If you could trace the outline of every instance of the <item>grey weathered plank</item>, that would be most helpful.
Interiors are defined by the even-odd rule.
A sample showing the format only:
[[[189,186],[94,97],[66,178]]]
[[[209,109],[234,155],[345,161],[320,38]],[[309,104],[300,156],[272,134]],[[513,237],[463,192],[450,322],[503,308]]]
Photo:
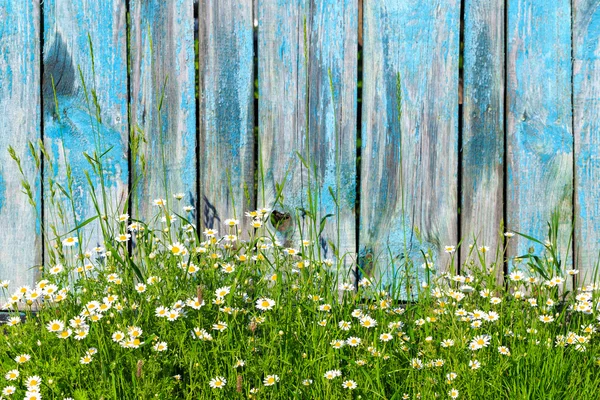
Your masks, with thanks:
[[[309,151],[317,168],[316,191],[319,195],[318,210],[318,221],[328,215],[333,214],[327,221],[319,243],[324,258],[332,258],[337,250],[340,256],[346,254],[354,258],[356,251],[355,209],[356,197],[356,152],[357,82],[357,51],[358,11],[356,1],[348,0],[329,0],[313,2],[310,10],[308,43],[309,63]],[[352,264],[349,256],[345,263],[346,267]]]
[[[5,293],[0,288],[0,310],[6,299],[5,294],[12,294],[16,288],[22,285],[33,286],[38,275],[37,270],[31,267],[41,264],[42,257],[40,220],[36,218],[36,211],[29,203],[26,196],[21,193],[21,176],[17,166],[8,154],[7,147],[12,146],[22,161],[23,170],[31,185],[39,214],[41,207],[40,174],[29,154],[27,147],[27,141],[36,142],[41,137],[40,120],[41,101],[40,90],[40,10],[38,2],[34,1],[11,0],[0,3],[0,218],[3,222],[0,231],[0,280],[10,280],[9,292]]]
[[[222,235],[230,231],[223,224],[226,219],[236,217],[240,220],[240,232],[245,233],[249,228],[249,220],[243,213],[255,208],[254,167],[254,125],[253,26],[253,7],[252,0],[232,1],[207,0],[199,3],[199,26],[200,99],[200,120],[199,155],[200,181],[200,215],[202,226],[217,228]]]
[[[127,112],[126,5],[124,0],[93,1],[45,0],[44,5],[44,60],[43,93],[44,143],[54,160],[53,168],[44,168],[44,206],[46,227],[56,226],[59,234],[64,234],[69,231],[78,223],[96,214],[83,171],[91,171],[91,167],[82,152],[101,154],[112,146],[112,150],[103,159],[107,190],[106,212],[103,206],[101,212],[113,215],[123,209],[128,191],[128,117]],[[52,193],[46,179],[53,178],[67,188],[65,162],[71,165],[73,180],[73,196],[75,204],[75,216],[67,206],[64,221],[59,218],[51,201]],[[84,241],[80,245],[85,249],[95,246],[102,241],[98,226],[94,223],[84,227]],[[85,80],[89,97],[96,91],[102,124],[98,124],[96,117],[96,108],[92,101],[87,102],[79,71]],[[103,205],[99,181],[92,175],[92,181]],[[92,63],[89,40],[92,44],[94,58]],[[56,89],[56,104],[53,91],[52,78]]]
[[[404,285],[408,274],[413,285],[417,272],[422,277],[421,265],[424,261],[419,251],[431,251],[439,270],[448,270],[450,257],[444,253],[444,245],[457,245],[458,97],[459,15],[460,4],[458,0],[445,1],[437,0],[415,1],[399,2],[364,2],[364,68],[361,185],[360,253],[365,274],[373,276],[385,286]],[[402,119],[398,119],[397,73],[401,75]],[[403,268],[407,256],[414,261],[413,270],[406,272]]]
[[[505,34],[504,17],[505,8],[503,0],[465,0],[464,28],[463,89],[462,174],[461,207],[461,235],[464,243],[461,249],[461,263],[467,260],[469,245],[475,236],[478,247],[487,246],[490,250],[485,261],[490,255],[494,256],[498,245],[502,245],[500,229],[503,221],[504,147],[504,38]],[[501,279],[503,271],[500,267],[498,279]]]
[[[571,252],[566,257],[567,245],[570,240],[572,217],[573,161],[573,148],[571,98],[571,1],[565,0],[548,2],[544,0],[519,0],[508,3],[507,74],[507,110],[508,114],[506,159],[508,163],[507,189],[507,229],[523,232],[543,240],[547,239],[547,224],[553,211],[560,211],[559,248],[564,263],[572,264]],[[543,251],[543,246],[515,236],[509,247],[509,256],[525,255],[531,245],[538,255]]]
[[[305,223],[297,227],[294,219],[298,208],[308,208],[306,195],[307,169],[302,166],[296,151],[307,157],[307,108],[308,104],[307,91],[307,65],[305,39],[305,24],[308,19],[308,6],[303,1],[297,0],[285,3],[273,0],[258,0],[259,112],[259,136],[258,184],[257,205],[274,208],[273,222],[277,222],[280,240],[290,246],[297,246],[299,237],[298,229],[306,229]],[[276,184],[283,185],[282,198],[274,205],[277,191]]]
[[[134,128],[140,127],[147,141],[140,147],[140,156],[146,161],[143,169],[141,160],[134,166],[132,178],[133,199],[132,206],[134,214],[147,219],[157,212],[151,201],[157,198],[166,198],[173,210],[195,221],[194,214],[188,214],[182,210],[183,206],[197,206],[196,175],[197,171],[196,152],[195,54],[194,47],[194,10],[192,1],[149,1],[135,0],[130,2],[130,65],[131,123]],[[172,195],[184,192],[184,198],[180,201],[175,200]]]
[[[574,0],[573,5],[573,43],[574,51],[573,80],[574,102],[573,106],[575,166],[575,225],[574,238],[576,246],[575,265],[580,271],[579,283],[589,283],[594,279],[595,267],[598,261],[600,247],[600,172],[600,92],[600,0]]]

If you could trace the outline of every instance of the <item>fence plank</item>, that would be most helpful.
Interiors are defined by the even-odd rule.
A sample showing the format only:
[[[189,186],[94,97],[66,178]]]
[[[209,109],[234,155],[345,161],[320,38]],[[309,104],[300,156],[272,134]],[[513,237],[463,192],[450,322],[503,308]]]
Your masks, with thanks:
[[[33,285],[37,276],[36,270],[30,268],[41,263],[41,243],[40,220],[36,218],[36,212],[21,192],[21,176],[17,166],[6,151],[9,145],[15,149],[16,155],[22,159],[23,171],[29,180],[38,212],[40,208],[40,179],[39,172],[27,149],[27,141],[35,142],[41,137],[40,120],[41,99],[40,94],[40,15],[39,4],[32,1],[13,0],[0,3],[0,181],[0,218],[3,222],[0,231],[0,280],[11,280],[9,295],[20,285]],[[2,309],[6,298],[0,288],[0,309]]]
[[[131,126],[141,128],[146,138],[146,143],[140,147],[140,156],[145,158],[145,167],[136,162],[132,181],[134,214],[149,218],[157,212],[151,200],[171,196],[178,193],[184,193],[184,198],[173,209],[195,221],[195,216],[182,211],[182,207],[189,205],[196,206],[196,117],[195,94],[194,10],[192,1],[165,2],[158,0],[135,0],[130,3],[131,83]],[[168,205],[177,200],[167,199]]]
[[[486,246],[490,248],[492,256],[502,243],[499,239],[499,232],[503,219],[504,145],[504,1],[465,0],[463,75],[464,79],[462,149],[461,230],[463,242],[461,249],[461,263],[467,260],[469,252],[469,244],[473,242],[473,234],[477,242],[477,246]],[[499,280],[503,271],[499,268]]]
[[[223,224],[226,219],[236,217],[241,221],[240,227],[242,234],[249,229],[249,221],[243,213],[255,207],[254,168],[254,140],[253,123],[254,119],[253,60],[253,0],[231,1],[208,0],[200,3],[199,15],[200,23],[200,45],[199,50],[201,99],[200,104],[200,171],[201,215],[202,225],[218,229],[223,235],[229,231]]]
[[[553,211],[560,211],[559,250],[568,265],[572,262],[571,257],[564,258],[570,238],[572,218],[573,150],[571,99],[571,9],[569,0],[548,1],[542,0],[518,0],[508,4],[508,93],[507,160],[508,164],[507,191],[507,225],[509,229],[519,231],[543,240],[547,239],[548,223]],[[517,237],[511,240],[508,255],[515,256],[526,254],[531,245],[538,255],[543,251],[543,246]]]
[[[592,283],[595,266],[598,261],[600,247],[600,182],[598,178],[600,171],[600,122],[598,118],[600,111],[600,0],[574,0],[573,5],[573,37],[574,55],[573,78],[574,102],[573,106],[574,118],[575,174],[575,233],[576,255],[575,265],[580,270],[579,283]]]
[[[297,0],[288,3],[272,0],[259,0],[258,4],[259,110],[259,166],[257,203],[274,209],[271,221],[277,224],[279,239],[288,246],[297,246],[298,230],[306,226],[297,227],[294,218],[298,208],[308,207],[305,191],[308,177],[306,169],[302,167],[296,152],[306,155],[307,145],[307,73],[305,51],[305,25],[308,11],[303,1]],[[275,204],[278,184],[283,185],[282,194],[283,198]]]
[[[112,146],[112,150],[103,158],[105,168],[104,173],[107,185],[107,215],[124,208],[128,187],[128,142],[126,32],[126,5],[124,0],[97,1],[85,0],[74,2],[67,0],[45,0],[44,5],[44,74],[43,78],[44,130],[44,142],[55,161],[53,167],[44,168],[45,178],[53,177],[67,189],[65,162],[71,165],[73,180],[73,191],[75,218],[69,208],[65,209],[66,220],[61,222],[52,203],[52,193],[60,193],[57,188],[44,183],[45,221],[47,228],[54,224],[61,235],[70,230],[78,223],[97,213],[94,209],[84,171],[91,171],[91,166],[83,155],[83,151],[101,154]],[[85,250],[102,242],[99,230],[94,223],[83,228],[89,240],[81,244]],[[91,91],[96,91],[102,125],[96,120],[96,111]],[[99,188],[99,180],[92,175],[92,181],[103,205]],[[89,99],[88,103],[80,76],[80,71],[85,81]],[[52,84],[53,78],[56,91],[56,104]],[[93,61],[88,36],[93,48]]]
[[[309,149],[317,168],[316,191],[319,195],[318,210],[318,221],[328,215],[332,215],[327,221],[319,242],[322,258],[333,258],[334,253],[354,255],[356,251],[355,209],[356,197],[356,129],[357,105],[357,51],[358,11],[356,1],[350,0],[330,0],[314,2],[310,9],[309,31]],[[348,258],[344,264],[348,268],[352,261]],[[345,275],[351,272],[347,269],[342,273]]]
[[[444,253],[444,245],[456,245],[457,235],[458,98],[459,15],[460,4],[458,0],[445,1],[435,0],[418,1],[413,0],[400,2],[364,2],[364,67],[361,186],[360,254],[365,274],[373,276],[384,285],[393,286],[408,280],[407,275],[423,275],[420,266],[423,261],[420,251],[431,251],[440,269],[448,269],[450,257]],[[401,129],[398,120],[397,73],[401,75],[402,107]],[[410,272],[404,269],[407,256],[415,262]]]

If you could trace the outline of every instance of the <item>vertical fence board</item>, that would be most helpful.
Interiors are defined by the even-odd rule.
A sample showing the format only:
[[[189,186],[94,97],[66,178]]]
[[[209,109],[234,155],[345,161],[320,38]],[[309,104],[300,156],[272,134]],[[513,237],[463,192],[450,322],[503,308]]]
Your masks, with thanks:
[[[363,102],[360,246],[361,263],[365,273],[373,276],[384,285],[397,285],[409,275],[422,275],[420,264],[424,260],[419,251],[431,251],[440,270],[448,269],[450,257],[444,253],[444,245],[456,245],[457,235],[458,104],[458,74],[460,1],[421,0],[398,2],[364,2],[364,71]],[[401,74],[402,108],[401,129],[398,119],[397,72]],[[404,270],[406,257],[411,257],[416,262],[409,271]]]
[[[222,235],[228,232],[223,223],[228,218],[236,217],[241,221],[240,230],[245,233],[249,228],[249,221],[243,213],[255,207],[254,168],[254,140],[253,123],[254,119],[253,62],[253,0],[234,1],[230,0],[221,1],[209,0],[201,3],[199,12],[200,26],[200,88],[201,92],[200,111],[200,141],[199,152],[201,209],[200,214],[203,226],[217,228]]]
[[[133,212],[147,219],[157,212],[151,200],[184,192],[184,197],[178,206],[172,207],[183,215],[195,219],[181,210],[182,206],[196,206],[196,123],[195,88],[194,17],[193,2],[180,0],[167,2],[159,1],[134,0],[130,4],[131,84],[131,119],[134,129],[140,128],[147,141],[140,147],[140,156],[145,158],[145,169],[136,161],[132,182],[133,196]],[[167,200],[170,204],[177,201],[172,197]]]
[[[461,250],[461,262],[466,261],[474,234],[478,246],[488,246],[493,256],[498,245],[503,244],[499,239],[499,231],[503,218],[504,150],[504,2],[500,0],[465,0],[464,28],[463,91],[462,173],[461,204],[461,232],[463,243]],[[503,272],[501,267],[499,273]]]
[[[356,191],[356,127],[357,105],[357,47],[358,13],[356,0],[330,1],[314,1],[311,5],[310,15],[309,58],[309,147],[317,172],[316,192],[319,194],[318,221],[330,214],[319,240],[323,258],[332,258],[336,250],[341,255],[348,254],[353,257],[356,252],[355,215]],[[344,265],[351,265],[349,258]]]
[[[573,5],[573,37],[574,55],[573,78],[574,102],[573,106],[574,118],[575,174],[575,219],[576,267],[580,270],[579,281],[583,283],[592,282],[595,266],[599,258],[600,244],[600,126],[599,120],[600,112],[600,0],[574,0]]]
[[[0,218],[3,222],[0,231],[0,280],[10,280],[10,294],[20,285],[34,285],[37,272],[32,267],[41,263],[41,241],[40,222],[36,217],[36,212],[21,191],[21,176],[17,166],[6,151],[9,145],[14,148],[17,156],[21,158],[23,170],[29,180],[38,212],[40,211],[40,178],[34,162],[29,155],[27,141],[36,142],[41,136],[39,115],[41,107],[40,89],[40,26],[39,3],[32,1],[13,0],[0,3]],[[0,289],[0,310],[6,299]]]
[[[258,187],[257,204],[275,208],[271,220],[276,223],[280,242],[290,246],[298,246],[293,242],[299,239],[298,230],[306,225],[296,226],[295,216],[297,208],[308,207],[305,193],[308,176],[306,169],[302,167],[296,152],[306,155],[307,143],[307,74],[305,49],[305,25],[308,18],[306,5],[300,0],[285,2],[278,0],[259,0],[258,4],[259,104],[259,134]],[[278,204],[274,204],[278,193],[277,185],[283,185]]]
[[[73,196],[75,204],[75,219],[78,224],[96,213],[89,192],[89,187],[83,171],[91,171],[91,166],[83,155],[83,151],[100,154],[113,146],[112,150],[103,158],[107,186],[108,214],[113,213],[125,206],[128,187],[128,163],[127,159],[128,143],[126,33],[126,6],[124,0],[98,1],[89,0],[73,2],[66,0],[45,0],[44,5],[44,74],[43,78],[44,114],[44,142],[55,161],[53,169],[44,168],[45,179],[52,176],[67,189],[65,162],[70,163],[73,177]],[[70,208],[64,210],[69,219],[64,223],[59,221],[51,201],[52,194],[48,183],[44,182],[44,205],[46,226],[56,225],[59,234],[64,234],[74,228],[74,219]],[[84,249],[95,246],[103,240],[96,224],[90,224],[84,228],[88,241],[80,244]],[[91,98],[95,89],[101,113],[102,125],[97,124],[95,106]],[[83,75],[91,104],[87,103],[79,71]],[[102,205],[98,180],[90,173]],[[88,34],[92,44],[94,57],[93,64],[88,41]],[[53,78],[56,92],[57,113],[52,84]]]
[[[553,211],[560,211],[559,250],[567,264],[572,263],[571,258],[564,258],[570,237],[572,220],[573,150],[571,99],[571,9],[569,0],[548,1],[542,0],[519,0],[510,2],[508,6],[508,93],[507,161],[508,165],[507,190],[507,227],[543,240],[547,239],[548,228],[547,224]],[[509,247],[509,256],[519,256],[527,253],[529,247],[533,246],[535,253],[540,255],[544,246],[533,243],[523,238],[515,237]]]

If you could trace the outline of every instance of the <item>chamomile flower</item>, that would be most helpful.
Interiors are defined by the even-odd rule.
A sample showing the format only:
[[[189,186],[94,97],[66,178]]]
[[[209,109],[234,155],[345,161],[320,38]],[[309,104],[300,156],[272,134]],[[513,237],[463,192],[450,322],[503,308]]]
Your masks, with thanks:
[[[256,308],[263,311],[271,310],[275,305],[275,301],[269,298],[261,298],[256,301]]]
[[[80,363],[86,365],[84,364],[88,364],[92,362],[93,358],[90,354],[85,354],[84,356],[80,358]]]
[[[278,375],[268,375],[264,378],[263,382],[264,386],[273,386],[277,381],[278,383],[280,379]]]
[[[70,247],[75,246],[78,242],[78,238],[76,237],[67,237],[62,241],[62,245],[65,247]]]
[[[360,320],[361,327],[362,326],[366,328],[372,328],[376,326],[377,326],[377,321],[369,316],[363,316]]]
[[[153,346],[153,350],[157,352],[162,352],[167,350],[168,348],[167,343],[165,342],[158,342]]]
[[[348,346],[355,347],[359,346],[361,343],[361,338],[355,337],[348,337],[350,338],[346,339],[346,343]]]
[[[129,241],[131,237],[131,234],[118,234],[115,238],[116,241],[121,243]]]
[[[345,389],[352,390],[357,388],[357,384],[355,381],[351,380],[347,380],[342,383],[342,387]]]
[[[452,388],[448,393],[448,396],[453,399],[454,399],[458,398],[459,394],[459,391],[456,389]]]
[[[47,323],[46,327],[49,332],[59,332],[63,330],[64,328],[64,324],[62,321],[58,320],[51,320],[51,321]]]
[[[17,379],[19,376],[20,375],[19,370],[15,369],[11,370],[9,370],[5,375],[5,379],[9,381],[13,381]]]
[[[218,321],[215,325],[214,323],[212,329],[215,330],[217,330],[221,332],[227,329],[227,323],[220,321]]]
[[[324,378],[328,380],[332,380],[342,375],[341,371],[339,370],[328,370],[330,371],[326,371],[324,375]]]
[[[511,353],[510,352],[509,348],[505,346],[499,346],[498,349],[498,351],[501,355],[510,356]]]
[[[225,386],[227,382],[227,381],[224,377],[220,376],[218,376],[210,380],[209,385],[211,388],[216,389],[223,389]]]

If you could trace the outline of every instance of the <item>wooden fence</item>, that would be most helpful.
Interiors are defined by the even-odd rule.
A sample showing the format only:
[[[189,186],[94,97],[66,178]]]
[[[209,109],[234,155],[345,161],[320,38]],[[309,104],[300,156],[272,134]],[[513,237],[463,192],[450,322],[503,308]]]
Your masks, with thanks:
[[[24,159],[24,172],[33,180],[39,215],[51,223],[46,175],[65,181],[64,159],[71,163],[79,222],[93,211],[84,175],[89,166],[81,152],[95,149],[93,130],[101,133],[104,147],[112,146],[107,173],[111,198],[123,205],[141,163],[130,158],[130,131],[140,129],[149,140],[139,147],[149,173],[131,193],[131,210],[142,217],[152,214],[151,199],[164,196],[165,179],[171,192],[185,192],[185,202],[195,206],[198,225],[219,228],[225,219],[250,208],[273,205],[278,183],[284,183],[283,206],[276,206],[282,239],[292,241],[298,237],[293,221],[285,216],[306,205],[307,173],[295,153],[309,154],[316,166],[319,218],[331,213],[320,243],[327,257],[332,257],[334,243],[341,253],[357,254],[366,271],[391,283],[399,270],[389,264],[390,257],[399,265],[406,254],[421,259],[420,250],[431,250],[440,268],[446,268],[449,257],[443,247],[478,236],[478,244],[496,248],[503,227],[545,239],[551,212],[560,211],[560,245],[569,269],[573,265],[590,278],[600,245],[600,0],[363,0],[199,0],[1,0],[0,9],[0,278],[30,285],[43,258],[40,222],[20,191],[20,175],[5,149],[11,144]],[[34,163],[26,156],[27,142],[41,139],[58,163],[36,175]],[[543,248],[517,236],[509,241],[508,256],[525,254],[532,245],[538,254]],[[86,99],[96,92],[103,125],[96,124],[96,107]],[[371,270],[372,260],[384,260],[376,270]],[[465,260],[466,244],[458,256]]]

